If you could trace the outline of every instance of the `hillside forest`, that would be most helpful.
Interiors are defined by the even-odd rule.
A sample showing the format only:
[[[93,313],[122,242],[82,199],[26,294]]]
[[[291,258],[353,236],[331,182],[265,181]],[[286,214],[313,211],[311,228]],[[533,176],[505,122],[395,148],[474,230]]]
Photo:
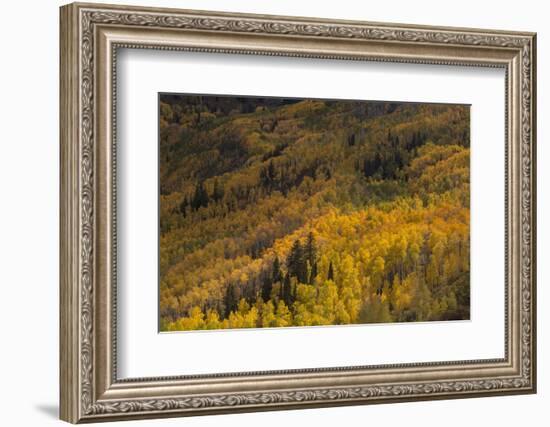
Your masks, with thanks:
[[[161,331],[336,325],[374,323],[464,320],[470,318],[470,250],[469,241],[470,171],[470,106],[464,105],[171,94],[159,94],[159,191],[160,195],[159,302]]]

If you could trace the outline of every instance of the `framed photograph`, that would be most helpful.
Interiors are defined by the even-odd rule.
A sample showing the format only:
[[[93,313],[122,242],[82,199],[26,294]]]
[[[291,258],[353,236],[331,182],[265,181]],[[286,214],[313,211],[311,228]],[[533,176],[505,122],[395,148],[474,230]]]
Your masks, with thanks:
[[[61,418],[72,423],[162,417],[530,393],[536,392],[536,235],[535,128],[536,36],[530,33],[86,4],[72,4],[61,7],[61,220],[60,347]]]

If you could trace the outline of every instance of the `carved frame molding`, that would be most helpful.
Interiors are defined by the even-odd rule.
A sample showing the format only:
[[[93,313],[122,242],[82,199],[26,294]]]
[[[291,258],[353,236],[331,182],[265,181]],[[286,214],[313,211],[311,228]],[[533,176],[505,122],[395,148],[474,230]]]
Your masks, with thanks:
[[[327,20],[84,4],[71,4],[61,8],[61,302],[61,419],[74,422],[200,414],[474,396],[507,393],[531,393],[536,390],[535,287],[535,67],[535,34]],[[116,160],[113,148],[116,125],[116,50],[122,47],[328,58],[503,67],[507,70],[507,206],[507,258],[506,357],[501,360],[433,363],[424,364],[254,373],[188,378],[158,378],[121,381],[116,379],[116,287],[103,278],[116,276],[116,234],[113,227],[116,220],[114,175]],[[266,386],[259,384],[271,375],[275,379]],[[207,387],[198,392],[192,388],[201,383]],[[296,386],[283,386],[290,378]]]

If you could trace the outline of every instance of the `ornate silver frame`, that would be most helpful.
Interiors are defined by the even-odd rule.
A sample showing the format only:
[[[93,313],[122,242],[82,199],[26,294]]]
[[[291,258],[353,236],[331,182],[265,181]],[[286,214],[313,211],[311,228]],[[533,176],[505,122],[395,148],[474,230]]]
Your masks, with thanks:
[[[531,33],[431,27],[288,17],[236,14],[90,4],[73,4],[61,7],[61,30],[60,133],[61,137],[60,346],[61,419],[74,423],[97,421],[360,404],[536,392],[535,280],[536,274],[535,67],[536,35]],[[353,367],[166,378],[116,379],[116,259],[115,152],[116,52],[119,47],[326,58],[501,67],[506,70],[506,182],[506,334],[504,359],[415,364]]]

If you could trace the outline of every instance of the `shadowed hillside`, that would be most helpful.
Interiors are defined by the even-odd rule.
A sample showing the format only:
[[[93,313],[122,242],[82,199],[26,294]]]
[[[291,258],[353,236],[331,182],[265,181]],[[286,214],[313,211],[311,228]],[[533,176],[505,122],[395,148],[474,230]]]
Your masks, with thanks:
[[[160,95],[160,298],[161,330],[180,330],[293,326],[462,319],[469,319],[469,110],[468,106],[269,98]]]

